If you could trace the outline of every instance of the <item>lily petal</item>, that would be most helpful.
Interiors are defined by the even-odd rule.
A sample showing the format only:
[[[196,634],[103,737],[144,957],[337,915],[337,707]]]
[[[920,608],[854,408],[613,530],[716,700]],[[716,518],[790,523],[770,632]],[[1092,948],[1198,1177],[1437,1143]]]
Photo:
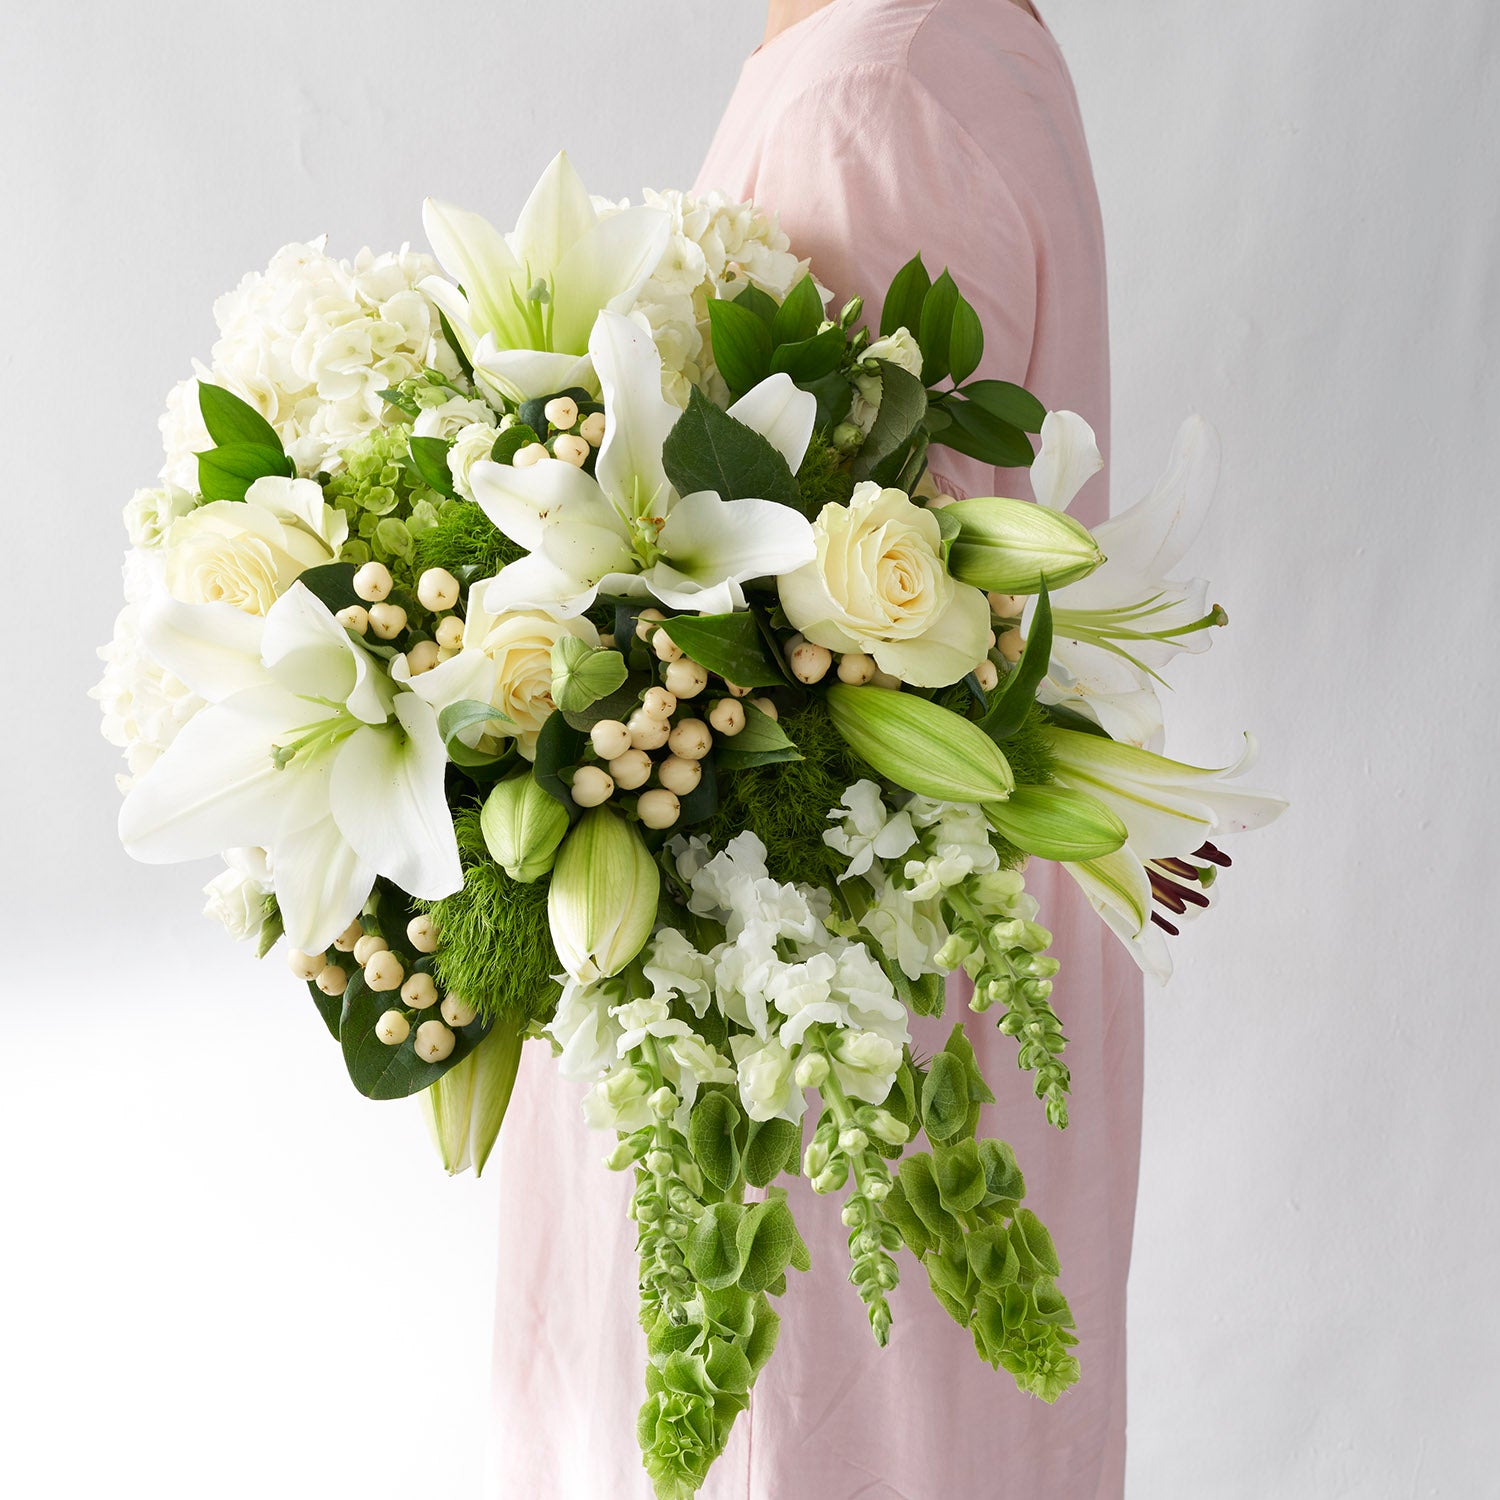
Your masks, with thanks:
[[[505,332],[512,342],[525,342],[524,325],[516,309],[512,295],[524,274],[501,233],[479,215],[428,197],[423,206],[423,225],[435,256],[449,276],[462,286],[471,314],[467,320],[480,330]]]
[[[375,870],[351,849],[332,816],[325,817],[278,841],[272,878],[288,942],[305,953],[324,952],[359,913],[374,886]]]
[[[624,315],[634,303],[641,288],[661,260],[670,239],[671,219],[663,210],[640,205],[603,218],[556,263],[553,281],[554,305],[552,333],[554,347],[581,352],[589,341],[595,317],[601,310]]]
[[[1084,483],[1104,465],[1092,427],[1074,412],[1057,411],[1048,413],[1042,425],[1040,449],[1030,468],[1030,477],[1034,498],[1038,503],[1058,511],[1066,510]]]
[[[598,388],[591,360],[586,354],[548,352],[519,348],[499,349],[487,335],[470,356],[478,377],[507,400],[518,402],[573,387]]]
[[[520,213],[515,230],[506,240],[516,260],[527,274],[544,275],[561,261],[568,250],[595,225],[597,215],[588,193],[565,151],[560,151],[551,161],[534,187]]]
[[[789,573],[814,560],[817,551],[812,525],[797,511],[775,502],[751,498],[725,501],[712,491],[698,491],[677,501],[662,528],[658,546],[674,568],[704,585]]]
[[[510,610],[541,609],[558,618],[568,618],[579,615],[591,606],[598,592],[598,586],[582,582],[560,568],[539,551],[508,565],[487,585],[483,600],[484,607],[496,616]]]
[[[186,605],[160,590],[142,611],[141,630],[149,653],[201,697],[214,704],[238,692],[267,683],[268,677],[261,660],[261,644],[265,621],[222,602]]]
[[[602,311],[593,326],[588,343],[606,408],[606,429],[594,466],[599,488],[627,512],[640,513],[638,506],[653,502],[663,505],[671,490],[662,463],[662,445],[681,414],[661,393],[661,357],[649,333],[626,316]]]
[[[359,718],[371,724],[384,723],[389,716],[390,690],[381,674],[373,670],[370,656],[352,640],[327,607],[298,581],[268,610],[262,641],[262,660],[281,686],[300,697],[344,704]]]
[[[781,453],[794,475],[802,464],[816,419],[817,401],[811,393],[799,389],[786,373],[777,373],[760,382],[728,408],[728,415],[750,427],[768,440]]]
[[[548,517],[557,514],[568,515],[594,507],[600,498],[599,484],[571,463],[550,458],[523,469],[485,459],[474,463],[469,472],[469,481],[476,501],[495,526],[513,541],[533,552],[540,548]]]

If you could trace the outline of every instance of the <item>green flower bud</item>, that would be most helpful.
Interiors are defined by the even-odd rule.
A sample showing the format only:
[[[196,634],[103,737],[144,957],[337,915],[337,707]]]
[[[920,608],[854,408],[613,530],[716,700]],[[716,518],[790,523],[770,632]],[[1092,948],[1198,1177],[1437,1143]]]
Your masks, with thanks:
[[[591,809],[566,838],[558,854],[548,893],[548,912],[555,949],[569,974],[588,982],[618,973],[641,951],[654,926],[660,889],[660,872],[635,827],[607,807]]]
[[[1049,589],[1058,589],[1090,575],[1105,559],[1092,535],[1081,524],[1066,514],[1035,503],[995,497],[960,501],[945,508],[945,516],[960,525],[948,559],[949,572],[960,581],[988,591],[1009,594],[1037,594],[1044,578]]]
[[[826,703],[835,727],[854,751],[882,775],[913,792],[950,802],[989,804],[1009,798],[1015,782],[1008,762],[994,741],[972,722],[916,694],[869,686],[835,683],[826,688]]]
[[[533,882],[552,869],[560,845],[570,829],[567,808],[541,788],[530,771],[500,783],[491,792],[481,812],[481,829],[490,853],[512,879],[522,882]]]
[[[440,1077],[422,1096],[429,1127],[445,1169],[451,1176],[472,1165],[476,1177],[480,1176],[500,1131],[515,1081],[525,1033],[512,1022],[500,1017],[469,1054]]]
[[[1015,788],[1008,799],[984,809],[992,826],[1018,848],[1046,859],[1061,861],[1084,861],[1101,857],[1122,847],[1129,835],[1124,822],[1110,809],[1091,795],[1058,785],[1027,785]]]

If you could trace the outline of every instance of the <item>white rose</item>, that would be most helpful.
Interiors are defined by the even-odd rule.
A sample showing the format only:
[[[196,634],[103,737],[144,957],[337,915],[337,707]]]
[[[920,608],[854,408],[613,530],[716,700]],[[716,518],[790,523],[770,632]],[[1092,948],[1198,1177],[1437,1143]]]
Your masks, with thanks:
[[[454,396],[436,404],[425,407],[420,411],[413,424],[413,435],[420,437],[433,437],[450,438],[474,424],[488,424],[493,432],[496,415],[486,403],[480,400]]]
[[[193,495],[173,484],[159,489],[138,489],[124,508],[124,521],[132,546],[153,549],[162,545],[173,523],[193,509],[195,502]]]
[[[863,651],[873,656],[880,669],[918,687],[939,687],[958,681],[986,656],[990,623],[989,606],[982,591],[952,579],[940,554],[942,535],[936,515],[915,504],[902,492],[867,482],[857,486],[848,505],[826,504],[814,525],[815,561],[777,579],[780,599],[789,621],[809,639],[837,652]]]
[[[472,501],[474,497],[468,479],[469,471],[475,462],[489,459],[498,434],[497,428],[489,421],[473,421],[459,430],[447,455],[447,462],[454,488],[463,498]]]
[[[226,856],[230,867],[206,885],[204,915],[220,922],[232,938],[239,940],[259,939],[265,919],[265,899],[271,888],[266,851],[258,849],[230,850]]]
[[[920,378],[922,371],[922,354],[916,339],[906,327],[899,327],[890,334],[871,343],[865,351],[865,358],[886,361]]]
[[[174,522],[165,544],[165,580],[169,593],[185,603],[226,602],[249,614],[263,615],[304,570],[334,561],[347,535],[347,517],[324,501],[321,488],[311,480],[264,477],[250,486],[244,501],[213,501]]]

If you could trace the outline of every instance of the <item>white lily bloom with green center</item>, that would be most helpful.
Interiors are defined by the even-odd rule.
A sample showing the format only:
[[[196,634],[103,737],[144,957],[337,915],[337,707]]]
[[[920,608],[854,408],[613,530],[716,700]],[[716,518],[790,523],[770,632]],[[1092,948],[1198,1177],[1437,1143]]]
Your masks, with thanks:
[[[1245,752],[1235,765],[1219,769],[1195,767],[1093,734],[1054,729],[1050,736],[1056,782],[1097,798],[1119,816],[1129,832],[1126,844],[1112,853],[1086,862],[1064,864],[1102,919],[1128,947],[1143,971],[1164,983],[1172,969],[1163,934],[1174,934],[1177,928],[1155,906],[1180,915],[1187,906],[1203,906],[1215,868],[1228,862],[1210,840],[1258,828],[1272,822],[1288,804],[1278,796],[1224,784],[1247,768],[1255,749],[1248,735]]]
[[[297,582],[260,619],[223,604],[189,605],[161,597],[146,612],[144,631],[152,653],[208,702],[128,795],[120,811],[119,832],[128,853],[146,863],[170,863],[215,855],[226,848],[254,846],[269,850],[275,891],[289,941],[304,952],[321,953],[358,914],[380,874],[419,898],[438,899],[462,888],[462,871],[444,788],[446,756],[433,709],[411,692],[398,691],[376,659],[356,644],[312,592]]]
[[[1167,469],[1144,500],[1092,530],[1106,561],[1095,572],[1053,595],[1053,642],[1049,672],[1038,691],[1042,702],[1068,705],[1094,719],[1115,739],[1142,746],[1159,744],[1163,719],[1155,688],[1159,670],[1179,651],[1201,652],[1211,644],[1208,628],[1228,621],[1221,608],[1206,605],[1208,584],[1204,579],[1173,580],[1168,577],[1196,538],[1212,502],[1219,466],[1219,441],[1211,425],[1193,415],[1178,430]],[[1041,447],[1030,471],[1036,501],[1054,510],[1066,510],[1085,481],[1103,465],[1091,427],[1073,412],[1051,412],[1043,423]],[[1033,603],[1022,626],[1029,626]]]
[[[671,216],[659,209],[644,205],[600,216],[565,152],[558,154],[544,171],[511,232],[503,234],[481,216],[432,199],[424,202],[423,224],[437,260],[460,287],[436,277],[425,278],[420,288],[441,308],[480,380],[499,396],[515,402],[580,385],[594,387],[588,356],[589,336],[599,311],[628,312],[665,252],[671,233]]]
[[[562,460],[546,459],[524,469],[490,461],[473,464],[468,477],[477,501],[498,528],[531,553],[502,570],[486,589],[484,604],[491,612],[540,608],[565,618],[585,612],[599,594],[653,597],[672,608],[718,614],[743,607],[745,580],[788,572],[814,559],[813,528],[800,513],[781,503],[753,498],[725,500],[709,489],[679,497],[663,470],[662,445],[681,414],[661,393],[661,359],[649,334],[629,318],[605,311],[596,323],[589,345],[604,397],[605,431],[592,476]],[[780,373],[760,383],[731,407],[728,414],[766,438],[795,473],[805,455],[816,414],[816,399]]]

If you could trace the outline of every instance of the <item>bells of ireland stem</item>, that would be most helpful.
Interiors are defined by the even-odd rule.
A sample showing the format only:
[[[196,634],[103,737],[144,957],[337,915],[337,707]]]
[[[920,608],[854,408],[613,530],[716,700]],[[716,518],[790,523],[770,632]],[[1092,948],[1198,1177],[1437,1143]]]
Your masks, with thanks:
[[[1007,840],[1025,852],[1056,861],[1078,861],[1099,858],[1122,847],[1129,835],[1124,822],[1099,800],[1087,794],[1056,785],[1025,785],[1016,787],[1006,801],[988,805],[984,810],[992,826]]]
[[[943,509],[945,520],[959,524],[948,558],[948,570],[955,579],[987,591],[1020,595],[1037,594],[1044,578],[1049,589],[1058,589],[1090,575],[1106,560],[1090,532],[1071,516],[1032,502],[996,497],[959,501]]]
[[[635,826],[606,806],[587,812],[564,841],[556,861],[548,893],[548,913],[555,948],[569,975],[586,983],[616,974],[635,958],[653,931],[660,890],[660,872]]]
[[[559,848],[568,832],[570,820],[566,808],[539,785],[530,771],[499,783],[489,795],[481,813],[481,830],[490,853],[512,879],[521,882],[534,882],[553,868]]]
[[[472,1167],[478,1178],[498,1137],[514,1086],[524,1038],[524,1025],[501,1016],[476,1046],[463,1060],[445,1073],[421,1095],[429,1129],[445,1169],[451,1176]]]
[[[944,801],[986,804],[1005,801],[1011,794],[1015,782],[1009,763],[995,742],[977,725],[925,698],[898,690],[836,683],[826,689],[826,705],[837,731],[856,753],[883,776],[910,791]]]

